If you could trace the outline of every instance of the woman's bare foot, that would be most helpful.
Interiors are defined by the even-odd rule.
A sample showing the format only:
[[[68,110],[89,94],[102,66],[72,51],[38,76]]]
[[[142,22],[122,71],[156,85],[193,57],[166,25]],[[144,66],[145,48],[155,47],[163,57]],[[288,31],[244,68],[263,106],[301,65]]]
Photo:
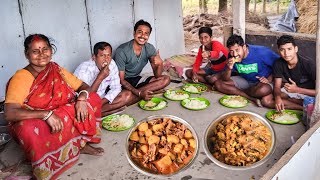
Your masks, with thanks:
[[[102,156],[104,153],[104,149],[100,147],[94,147],[89,144],[86,144],[80,151],[81,154],[86,154],[98,156]]]

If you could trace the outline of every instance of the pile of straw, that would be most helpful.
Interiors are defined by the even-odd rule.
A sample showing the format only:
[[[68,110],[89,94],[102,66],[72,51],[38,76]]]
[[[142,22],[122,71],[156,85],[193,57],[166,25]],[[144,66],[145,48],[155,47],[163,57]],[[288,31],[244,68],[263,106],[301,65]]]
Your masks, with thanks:
[[[299,17],[296,23],[297,29],[299,33],[316,34],[317,28],[317,0],[296,0],[296,5],[299,15]]]

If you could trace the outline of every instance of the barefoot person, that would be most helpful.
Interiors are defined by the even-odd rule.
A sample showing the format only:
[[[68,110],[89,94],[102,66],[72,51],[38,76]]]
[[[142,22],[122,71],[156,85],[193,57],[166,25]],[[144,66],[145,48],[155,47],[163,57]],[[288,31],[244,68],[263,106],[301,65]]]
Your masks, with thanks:
[[[198,82],[207,83],[213,85],[216,80],[219,79],[225,67],[227,61],[228,54],[228,50],[219,42],[212,39],[212,29],[209,27],[201,27],[199,30],[199,38],[201,45],[198,52],[193,68],[186,71],[186,76],[194,82]],[[206,61],[208,62],[207,66],[203,68],[199,68],[201,64]]]
[[[137,102],[140,98],[147,100],[151,99],[153,95],[154,91],[160,90],[169,85],[170,81],[170,76],[162,75],[163,69],[163,62],[160,56],[159,51],[156,51],[155,47],[151,44],[147,42],[151,33],[152,29],[151,25],[147,22],[143,20],[139,20],[134,27],[134,39],[119,46],[116,51],[115,56],[115,61],[118,67],[119,71],[120,81],[123,88],[132,92],[133,96],[132,96],[130,104]],[[146,77],[141,76],[141,72],[148,62],[150,62],[153,72],[154,76]]]
[[[121,87],[118,68],[116,64],[112,58],[112,48],[110,44],[106,42],[99,42],[94,45],[93,51],[94,53],[91,59],[80,64],[77,68],[74,73],[77,77],[86,83],[91,86],[91,90],[98,93],[102,100],[102,106],[101,110],[102,112],[102,116],[105,116],[123,110],[125,106],[128,102],[131,95],[130,91],[125,90],[121,92]]]
[[[236,35],[232,35],[227,41],[227,46],[232,57],[228,59],[227,67],[220,80],[215,81],[215,88],[219,91],[226,94],[235,95],[240,95],[247,98],[257,105],[257,106],[261,106],[261,103],[259,99],[271,93],[272,92],[272,88],[270,83],[272,82],[272,66],[275,60],[279,58],[277,54],[271,50],[267,48],[262,46],[252,45],[245,44],[241,36]],[[233,71],[239,74],[236,76],[231,76],[232,71]]]
[[[52,61],[52,52],[55,47],[45,35],[39,34],[34,34],[27,37],[24,42],[25,55],[29,62],[26,67],[17,71],[9,81],[7,86],[5,102],[5,119],[9,121],[11,133],[22,147],[27,157],[31,161],[34,179],[55,179],[67,169],[77,162],[80,153],[84,153],[94,155],[103,155],[104,151],[102,148],[95,148],[88,143],[99,143],[101,139],[100,120],[100,114],[101,100],[96,93],[92,93],[90,87],[60,66]]]
[[[293,37],[288,35],[283,35],[277,40],[278,50],[281,58],[275,62],[273,66],[274,88],[273,93],[263,98],[262,101],[263,105],[269,108],[274,108],[278,111],[283,111],[281,110],[288,109],[303,110],[303,105],[302,107],[304,97],[309,96],[315,96],[316,94],[315,88],[316,80],[316,68],[315,61],[302,56],[298,55],[298,48]]]

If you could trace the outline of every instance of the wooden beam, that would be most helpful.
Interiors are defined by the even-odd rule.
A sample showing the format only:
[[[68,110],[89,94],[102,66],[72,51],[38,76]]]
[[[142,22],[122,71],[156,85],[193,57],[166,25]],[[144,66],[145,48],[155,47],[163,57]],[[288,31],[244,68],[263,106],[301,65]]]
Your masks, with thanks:
[[[320,1],[318,1],[318,7],[317,18],[317,22],[316,45],[316,95],[315,101],[316,99],[313,112],[311,119],[310,126],[311,126],[317,122],[320,118],[320,80],[320,70],[319,72],[320,66]]]
[[[245,8],[245,0],[234,0],[232,1],[233,17],[233,33],[239,35],[245,40],[245,13],[246,15]]]

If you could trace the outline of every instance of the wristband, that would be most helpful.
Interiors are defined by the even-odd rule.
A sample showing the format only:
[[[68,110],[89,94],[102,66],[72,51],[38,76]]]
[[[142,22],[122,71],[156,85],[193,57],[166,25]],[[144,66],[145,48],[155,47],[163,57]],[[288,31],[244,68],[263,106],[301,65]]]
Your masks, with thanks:
[[[86,92],[86,99],[90,98],[89,97],[89,94],[87,90],[82,90],[78,93],[76,93],[79,98],[79,95],[84,92],[85,94]]]
[[[42,120],[46,121],[53,113],[53,111],[51,109],[49,112]]]

